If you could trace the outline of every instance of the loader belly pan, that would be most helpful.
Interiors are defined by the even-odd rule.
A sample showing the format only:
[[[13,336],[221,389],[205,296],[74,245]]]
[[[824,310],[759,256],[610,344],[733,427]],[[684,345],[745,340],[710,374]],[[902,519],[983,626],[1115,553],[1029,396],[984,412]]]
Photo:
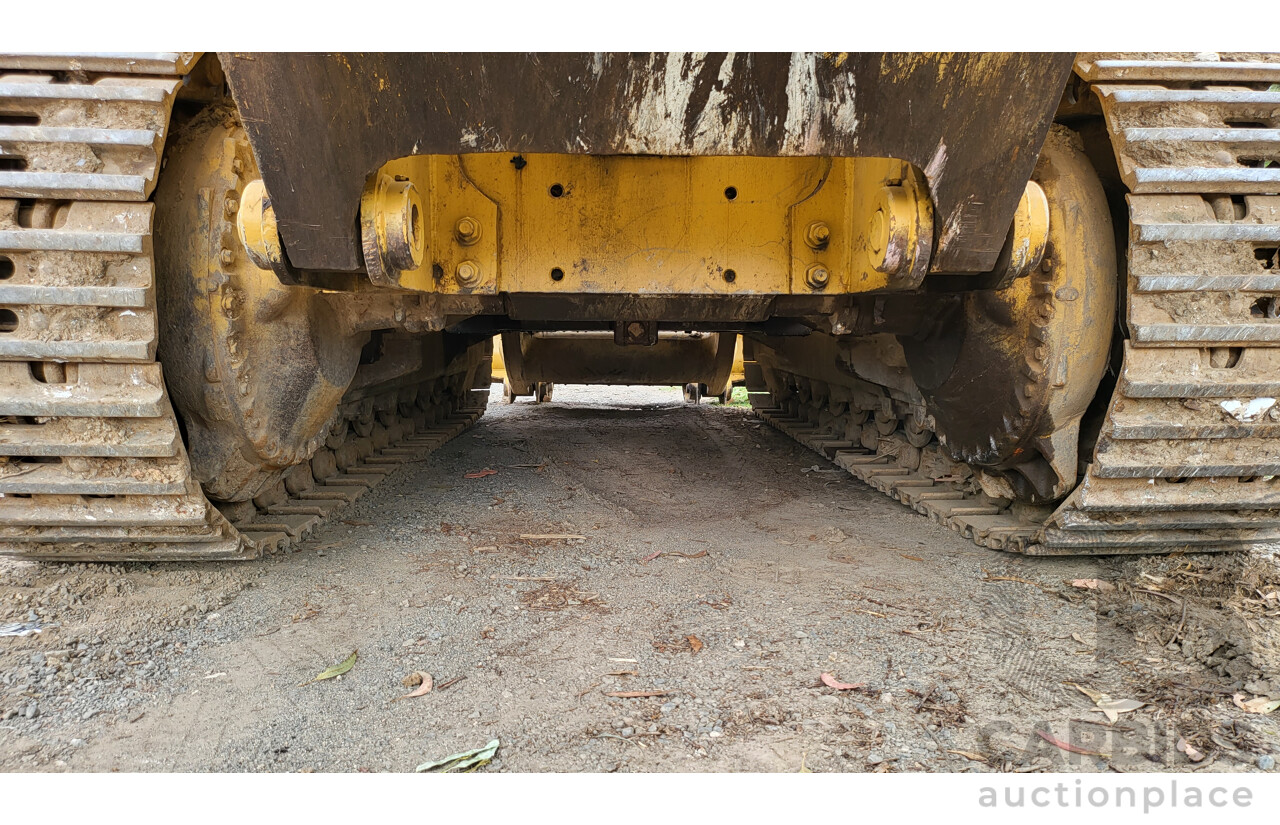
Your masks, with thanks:
[[[480,152],[616,155],[824,156],[892,157],[906,161],[925,171],[936,210],[939,241],[935,267],[953,272],[983,272],[992,267],[1070,71],[1071,54],[590,54],[228,54],[221,57],[279,219],[282,236],[294,265],[306,269],[353,271],[361,268],[356,212],[367,177],[388,161],[417,154],[440,155]]]

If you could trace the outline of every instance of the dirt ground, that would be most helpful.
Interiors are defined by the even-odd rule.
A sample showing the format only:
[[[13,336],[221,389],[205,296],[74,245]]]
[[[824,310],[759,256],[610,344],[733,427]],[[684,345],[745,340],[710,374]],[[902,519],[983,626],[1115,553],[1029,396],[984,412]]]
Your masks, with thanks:
[[[409,771],[422,762],[501,740],[489,771],[811,771],[1272,770],[1280,750],[1280,712],[1263,713],[1280,694],[1280,565],[1275,554],[1122,558],[1026,558],[982,549],[861,484],[740,408],[683,404],[676,389],[561,387],[551,404],[495,404],[475,427],[420,462],[404,466],[295,552],[249,563],[49,566],[0,560],[0,623],[38,621],[46,626],[38,635],[0,637],[0,769],[8,771]],[[302,684],[358,649],[357,663],[341,678]],[[416,670],[432,675],[435,690],[411,699],[402,679]],[[1098,708],[1118,702],[1114,725]]]

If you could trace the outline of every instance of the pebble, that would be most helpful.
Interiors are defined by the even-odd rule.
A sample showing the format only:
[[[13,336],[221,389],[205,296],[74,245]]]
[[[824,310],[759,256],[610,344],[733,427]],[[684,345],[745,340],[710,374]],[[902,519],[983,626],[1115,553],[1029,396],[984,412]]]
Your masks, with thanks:
[[[870,765],[878,765],[884,761],[882,755],[873,751],[868,754],[866,762]]]
[[[1274,769],[1275,765],[1275,757],[1268,754],[1257,757],[1257,764],[1259,769],[1267,771]]]
[[[809,637],[809,635],[806,631],[798,630],[794,632],[795,638],[800,639],[804,639]]]
[[[70,740],[70,745],[73,747],[82,747],[86,744],[86,740],[79,738],[74,738]]]

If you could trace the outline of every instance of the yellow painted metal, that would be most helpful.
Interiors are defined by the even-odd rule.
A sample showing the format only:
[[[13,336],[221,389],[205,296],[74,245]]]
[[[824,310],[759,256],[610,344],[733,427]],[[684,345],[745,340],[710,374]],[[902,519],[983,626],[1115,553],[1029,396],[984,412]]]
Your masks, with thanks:
[[[245,185],[236,217],[240,240],[252,262],[260,269],[271,270],[283,262],[283,253],[276,219],[262,180],[257,178]]]
[[[448,293],[493,294],[498,291],[498,252],[499,246],[498,205],[475,185],[464,171],[458,156],[414,156],[387,163],[379,174],[403,177],[413,183],[422,196],[425,242],[424,254],[419,264],[400,272],[399,286],[411,290]],[[509,155],[495,156],[495,160],[509,161]]]
[[[495,335],[493,338],[493,348],[491,360],[491,380],[495,383],[500,383],[506,380],[507,374],[503,352],[501,344],[502,335]]]
[[[518,293],[692,295],[829,294],[915,288],[927,268],[932,235],[931,213],[921,174],[903,161],[870,158],[684,157],[476,154],[459,156],[418,156],[392,162],[379,171],[379,178],[403,178],[421,193],[425,217],[425,253],[419,266],[403,268],[396,283],[402,288],[449,293]],[[873,217],[886,214],[892,243],[877,252],[870,250]]]
[[[1044,189],[1034,180],[1028,182],[1014,217],[1012,229],[1012,244],[1010,248],[1009,277],[1018,278],[1028,273],[1041,262],[1049,239],[1050,229],[1050,208]]]
[[[933,237],[932,212],[923,175],[911,165],[900,160],[876,158],[832,158],[831,169],[822,187],[791,211],[792,236],[806,239],[805,243],[794,245],[791,291],[798,294],[817,292],[832,294],[915,288],[926,275]],[[825,270],[828,276],[824,281],[817,271]]]
[[[420,268],[423,264],[426,247],[423,200],[409,176],[379,173],[370,180],[363,194],[361,204],[361,223],[363,251],[366,267],[373,282],[385,286],[393,286],[399,282],[402,271]]]
[[[741,385],[745,383],[745,371],[743,349],[743,340],[741,335],[736,336],[734,354],[730,374],[730,381],[731,385]]]

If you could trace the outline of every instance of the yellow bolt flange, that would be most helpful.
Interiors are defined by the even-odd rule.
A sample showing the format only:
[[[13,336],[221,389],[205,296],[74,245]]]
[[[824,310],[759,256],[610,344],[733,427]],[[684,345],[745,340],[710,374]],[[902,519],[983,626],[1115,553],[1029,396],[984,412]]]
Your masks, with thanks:
[[[251,261],[259,269],[270,270],[283,262],[283,254],[276,217],[262,179],[255,179],[245,185],[236,214],[237,229],[242,244]]]
[[[424,259],[426,250],[425,210],[422,199],[412,182],[380,173],[366,188],[361,205],[362,243],[366,265],[371,280],[380,284],[395,284],[401,271],[420,268]]]
[[[896,276],[906,268],[914,245],[919,234],[918,211],[912,195],[902,186],[887,186],[881,189],[868,228],[868,243],[872,265],[877,271]]]

